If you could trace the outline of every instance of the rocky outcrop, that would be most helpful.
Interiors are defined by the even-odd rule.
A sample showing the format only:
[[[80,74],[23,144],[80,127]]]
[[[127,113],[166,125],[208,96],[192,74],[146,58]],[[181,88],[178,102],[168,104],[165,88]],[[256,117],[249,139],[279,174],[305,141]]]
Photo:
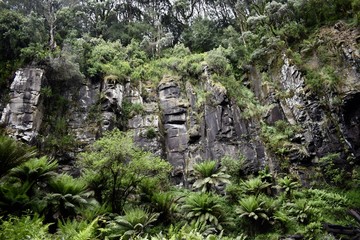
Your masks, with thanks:
[[[252,122],[242,118],[240,109],[231,102],[224,87],[219,84],[215,84],[209,78],[203,87],[206,95],[205,99],[200,99],[200,93],[197,94],[195,87],[188,82],[184,83],[168,76],[163,79],[158,87],[159,100],[161,112],[164,136],[165,153],[168,160],[175,168],[174,174],[180,178],[187,179],[194,163],[208,159],[220,159],[225,156],[229,156],[235,159],[245,156],[246,162],[246,169],[250,172],[256,172],[265,162],[265,154],[263,145],[255,133],[257,131],[251,126]],[[182,91],[185,87],[186,91]]]
[[[78,90],[78,96],[75,100],[74,97],[69,98],[69,101],[77,101],[76,107],[69,109],[69,113],[68,126],[71,133],[73,133],[78,141],[85,145],[89,144],[95,141],[98,135],[98,127],[97,118],[99,117],[97,111],[97,103],[99,99],[100,88],[100,84],[91,84],[91,82],[85,82]]]
[[[272,100],[273,107],[267,117],[268,122],[271,126],[277,120],[283,120],[292,125],[301,127],[301,131],[291,140],[291,148],[289,155],[286,156],[293,164],[309,166],[317,163],[320,158],[332,153],[340,154],[340,158],[336,160],[338,165],[344,167],[352,158],[359,162],[360,143],[359,138],[360,134],[358,129],[360,113],[358,108],[360,87],[359,70],[353,67],[353,61],[349,62],[349,67],[345,70],[346,74],[343,75],[347,78],[341,80],[344,84],[339,87],[336,92],[331,92],[324,89],[323,94],[316,95],[310,91],[306,89],[305,80],[304,76],[295,66],[290,64],[288,59],[285,57],[280,76],[277,78],[280,88],[276,90],[272,89],[272,96],[276,95],[276,92],[282,91],[281,95]]]
[[[27,142],[31,142],[37,135],[42,123],[42,104],[40,96],[41,85],[44,77],[44,70],[36,68],[23,68],[25,69],[20,69],[15,73],[15,77],[10,87],[10,99],[2,113],[1,119],[0,121],[4,126],[9,135],[17,139]]]
[[[342,84],[334,91],[316,95],[306,85],[306,77],[285,55],[280,69],[265,70],[271,80],[263,81],[261,72],[254,67],[249,66],[249,75],[242,87],[249,87],[263,106],[256,106],[260,109],[255,118],[245,114],[245,104],[239,108],[229,96],[226,90],[220,83],[213,81],[211,74],[205,69],[201,76],[194,81],[173,76],[165,76],[156,87],[153,82],[141,82],[136,84],[129,81],[124,83],[109,81],[94,81],[83,79],[73,84],[68,82],[68,87],[60,86],[63,82],[48,81],[47,85],[54,88],[59,84],[56,94],[67,100],[64,111],[55,116],[65,118],[67,126],[66,134],[72,134],[78,144],[74,152],[82,151],[85,146],[93,142],[105,132],[116,128],[133,131],[135,140],[138,145],[168,160],[174,167],[173,176],[178,184],[187,184],[194,163],[208,159],[220,159],[226,155],[236,159],[245,158],[244,172],[255,173],[266,165],[276,172],[282,162],[287,162],[294,167],[315,165],[319,159],[330,153],[339,153],[338,165],[344,164],[350,159],[354,162],[360,162],[360,104],[359,55],[354,43],[346,44],[341,40],[338,45],[343,54],[344,62],[341,72]],[[25,68],[18,71],[12,84],[9,102],[2,111],[1,122],[12,137],[29,142],[36,138],[37,134],[43,125],[42,116],[46,111],[42,106],[41,87],[44,77],[44,70],[33,68]],[[274,126],[279,119],[290,126],[297,126],[298,132],[288,140],[285,153],[279,155],[270,147],[263,134],[263,125]],[[54,134],[48,124],[43,134]],[[349,31],[349,36],[357,35]],[[46,120],[53,121],[54,117]],[[48,101],[48,105],[54,104]]]

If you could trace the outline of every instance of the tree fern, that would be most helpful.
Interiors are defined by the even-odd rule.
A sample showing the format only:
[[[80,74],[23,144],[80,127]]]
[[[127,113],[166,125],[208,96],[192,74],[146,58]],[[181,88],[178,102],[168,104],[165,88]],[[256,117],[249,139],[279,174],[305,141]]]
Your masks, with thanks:
[[[218,167],[216,161],[205,161],[194,165],[194,169],[196,177],[197,180],[194,182],[193,187],[196,189],[201,189],[202,192],[208,192],[213,188],[221,184],[230,183],[229,178],[230,180],[230,175],[226,174],[224,171],[225,169],[221,167]]]
[[[35,148],[32,148],[25,145],[21,143],[15,141],[15,140],[5,136],[0,136],[0,178],[4,176],[11,169],[17,166],[26,161],[32,157],[36,154]]]
[[[150,213],[147,209],[141,208],[131,208],[126,210],[125,211],[125,215],[116,217],[116,218],[108,223],[104,232],[111,238],[115,238],[122,237],[121,239],[132,239],[141,236],[149,226],[157,220],[159,213]]]
[[[207,224],[211,225],[220,230],[222,230],[224,224],[229,224],[225,213],[224,208],[221,204],[220,198],[214,195],[207,193],[193,193],[186,197],[185,203],[182,207],[182,209],[186,215],[186,218],[190,220],[192,223],[196,223],[198,225],[203,224]]]

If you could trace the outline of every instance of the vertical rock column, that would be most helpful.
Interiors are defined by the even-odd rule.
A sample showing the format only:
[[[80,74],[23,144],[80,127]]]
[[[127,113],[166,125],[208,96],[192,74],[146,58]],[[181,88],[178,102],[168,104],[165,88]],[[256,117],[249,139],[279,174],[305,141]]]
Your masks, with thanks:
[[[175,175],[179,174],[182,175],[185,165],[185,153],[188,147],[188,138],[186,122],[187,118],[187,100],[180,98],[180,88],[178,84],[172,79],[163,79],[158,88],[159,94],[160,103],[160,107],[162,111],[164,136],[165,150],[167,154],[167,158],[170,163],[174,166],[174,173]],[[180,178],[183,176],[179,176]]]
[[[10,100],[9,102],[3,111],[1,118],[0,123],[4,125],[10,136],[29,142],[36,136],[40,127],[42,120],[41,101],[39,100],[42,80],[44,75],[44,70],[36,68],[25,68],[17,71],[14,80],[11,85],[10,90]]]

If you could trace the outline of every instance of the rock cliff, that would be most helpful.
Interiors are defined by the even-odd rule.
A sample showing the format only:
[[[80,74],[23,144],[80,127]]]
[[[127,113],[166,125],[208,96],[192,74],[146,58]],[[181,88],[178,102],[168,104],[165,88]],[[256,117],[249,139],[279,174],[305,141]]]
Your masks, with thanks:
[[[284,161],[288,161],[291,169],[300,174],[305,174],[303,166],[315,166],[319,159],[331,153],[338,153],[338,158],[334,160],[338,164],[358,164],[360,160],[360,77],[359,65],[360,59],[358,51],[353,45],[342,44],[338,48],[342,50],[344,63],[341,67],[342,85],[334,91],[317,94],[309,90],[306,84],[306,75],[284,55],[281,66],[277,71],[271,73],[271,81],[263,81],[260,71],[254,68],[249,76],[250,88],[255,94],[261,104],[268,107],[266,111],[253,118],[245,115],[243,110],[229,96],[226,89],[219,83],[214,81],[206,69],[197,84],[179,79],[175,76],[164,76],[156,88],[145,82],[135,85],[130,82],[120,83],[108,81],[92,81],[84,79],[80,84],[60,89],[60,96],[66,100],[65,110],[60,114],[54,114],[56,118],[64,118],[68,134],[72,135],[76,144],[66,151],[74,153],[78,152],[101,135],[105,131],[115,128],[134,131],[135,141],[144,148],[164,157],[174,166],[173,177],[179,184],[188,178],[194,163],[206,159],[220,159],[226,155],[236,159],[245,158],[244,168],[246,172],[255,172],[267,166],[276,173]],[[10,97],[8,103],[2,112],[1,121],[9,135],[30,143],[35,139],[40,131],[43,136],[54,134],[43,120],[43,115],[48,113],[45,107],[55,103],[41,96],[45,77],[47,86],[51,86],[51,77],[42,69],[29,67],[18,70],[10,88]],[[289,126],[296,127],[296,133],[280,146],[285,150],[274,149],[266,138],[263,127],[271,127],[281,120]]]
[[[10,87],[9,101],[5,108],[3,109],[0,122],[1,124],[5,125],[9,135],[23,141],[30,142],[36,137],[41,127],[43,111],[42,110],[42,102],[40,98],[41,85],[44,77],[44,70],[36,68],[28,68],[24,69],[20,69],[15,73],[15,77]]]

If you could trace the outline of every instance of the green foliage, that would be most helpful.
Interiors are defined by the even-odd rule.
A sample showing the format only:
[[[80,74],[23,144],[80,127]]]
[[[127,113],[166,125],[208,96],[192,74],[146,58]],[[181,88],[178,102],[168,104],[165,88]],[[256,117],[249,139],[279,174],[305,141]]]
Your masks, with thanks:
[[[341,194],[328,190],[314,189],[310,189],[303,192],[304,196],[303,197],[307,203],[306,204],[312,208],[315,209],[313,217],[315,222],[319,222],[323,220],[341,223],[341,219],[345,219],[345,211],[348,206],[349,201],[346,197]]]
[[[334,43],[325,36],[319,36],[318,27],[333,24],[340,19],[351,27],[359,25],[360,0],[333,0],[265,1],[127,1],[126,5],[120,1],[40,1],[0,0],[0,88],[8,84],[14,70],[26,64],[47,66],[48,86],[40,90],[49,113],[43,128],[52,134],[38,141],[53,156],[76,149],[77,143],[67,127],[67,112],[71,103],[62,93],[63,89],[80,86],[86,74],[93,81],[104,81],[110,84],[130,82],[132,87],[140,83],[155,88],[166,74],[177,80],[180,87],[191,82],[197,99],[195,111],[212,102],[205,85],[215,88],[230,97],[230,102],[240,107],[241,117],[255,121],[262,119],[270,106],[263,106],[264,93],[269,87],[276,87],[275,80],[284,54],[305,74],[306,90],[325,98],[330,97],[340,89],[343,77],[338,68],[342,63],[338,49],[342,43]],[[63,239],[95,239],[98,228],[96,215],[101,215],[103,237],[149,239],[210,239],[244,239],[243,227],[249,227],[249,233],[256,239],[276,239],[289,234],[301,233],[308,239],[325,239],[320,223],[327,221],[346,225],[344,210],[348,205],[359,209],[359,197],[355,189],[339,194],[330,189],[301,189],[289,175],[275,181],[269,171],[258,172],[260,176],[246,180],[243,166],[244,158],[235,159],[223,158],[220,168],[214,160],[194,165],[196,178],[193,187],[201,192],[181,194],[168,191],[171,166],[163,160],[134,146],[132,136],[116,131],[106,134],[80,155],[78,161],[83,178],[75,179],[67,175],[56,175],[57,162],[44,157],[34,158],[34,150],[5,137],[0,137],[0,210],[3,217],[0,234],[0,239],[50,239],[56,237]],[[302,157],[308,157],[306,149],[295,141],[300,128],[278,120],[273,126],[262,124],[261,135],[268,149],[284,160],[295,152]],[[351,174],[336,165],[338,154],[331,154],[320,159],[319,164],[325,180],[332,185],[345,186]],[[132,117],[144,114],[143,105],[122,101],[122,125]],[[59,221],[57,235],[47,235],[48,226],[41,223],[43,219],[37,216],[12,217],[8,214],[22,215],[28,209],[45,214],[47,223]],[[239,216],[236,220],[240,230],[231,228],[221,231],[229,221],[228,217],[235,209]],[[210,191],[229,182],[230,177],[235,184],[227,185],[225,197]],[[262,194],[276,195],[269,187],[275,182],[282,190],[275,201]],[[150,139],[158,136],[152,127],[144,133]],[[352,172],[353,181],[350,185],[358,187],[356,168]],[[49,46],[49,35],[54,35],[58,47]],[[252,82],[258,72],[262,75],[262,82]],[[284,167],[289,161],[282,161],[279,167]],[[114,218],[111,212],[123,215]],[[97,205],[92,196],[102,203]],[[177,227],[167,225],[176,222]],[[182,212],[186,219],[180,218]]]
[[[47,207],[46,209],[51,216],[55,219],[65,219],[69,217],[75,217],[79,212],[80,207],[96,203],[91,201],[91,197],[94,193],[87,189],[87,184],[81,179],[76,179],[66,174],[61,174],[49,182],[50,193],[47,194],[44,199],[46,201]]]
[[[278,180],[278,184],[280,188],[284,191],[287,196],[290,197],[292,196],[292,192],[299,187],[300,187],[300,184],[296,181],[295,181],[287,176],[284,177]]]
[[[241,156],[237,159],[233,159],[232,157],[226,156],[222,158],[220,162],[225,168],[227,173],[231,176],[231,181],[232,179],[235,183],[239,183],[241,179],[245,177],[245,174],[243,170],[245,160],[245,156]]]
[[[84,168],[84,177],[93,189],[97,198],[101,203],[106,202],[110,203],[114,212],[121,212],[124,205],[130,194],[133,194],[143,181],[151,179],[158,183],[159,188],[165,188],[171,168],[168,163],[148,152],[144,152],[135,146],[129,133],[126,134],[115,129],[114,131],[106,133],[103,137],[94,143],[89,151],[81,154],[79,164]]]
[[[157,219],[160,213],[150,213],[147,209],[137,207],[137,208],[124,209],[124,215],[115,217],[115,219],[107,223],[106,227],[102,232],[111,239],[117,238],[121,237],[121,239],[132,239],[137,238],[145,234],[146,229],[150,227]]]
[[[355,21],[358,26],[360,23],[360,1],[358,0],[352,0],[351,3],[352,8],[355,16]]]
[[[225,169],[222,167],[216,166],[218,165],[216,161],[212,161],[208,160],[194,165],[194,169],[196,178],[196,180],[193,185],[193,188],[197,189],[201,189],[202,192],[208,192],[212,189],[216,188],[218,185],[223,184],[230,183],[229,179],[230,177],[231,176],[225,173]]]
[[[222,207],[222,202],[219,196],[209,193],[192,193],[187,196],[185,200],[185,204],[181,207],[185,214],[187,219],[189,220],[191,224],[195,224],[195,226],[199,227],[203,225],[208,225],[213,227],[219,230],[222,230],[224,226],[223,225],[229,224],[226,213],[223,206]]]
[[[122,113],[122,118],[125,123],[127,123],[127,121],[137,115],[142,115],[144,112],[144,108],[143,104],[139,103],[133,103],[125,99],[122,103],[122,109],[121,107]]]
[[[342,168],[342,166],[337,166],[334,162],[340,158],[340,154],[338,153],[329,153],[329,154],[319,159],[319,164],[324,177],[328,182],[334,185],[343,186],[345,186],[347,180],[349,180],[346,173],[345,169]]]
[[[14,240],[25,239],[42,240],[51,239],[51,235],[48,232],[48,228],[50,224],[43,224],[43,218],[36,214],[32,216],[28,215],[21,217],[10,216],[7,220],[1,220],[0,231],[0,238],[4,240]]]
[[[351,13],[351,0],[336,0],[331,4],[326,4],[326,1],[322,0],[311,0],[309,1],[302,1],[297,5],[297,9],[298,13],[302,16],[305,21],[305,26],[309,27],[314,26],[318,26],[325,23],[332,23],[336,20],[345,17]]]
[[[58,235],[61,239],[68,240],[90,240],[95,239],[95,231],[97,227],[98,218],[96,218],[90,223],[87,221],[70,220],[69,219],[64,222],[59,221],[58,224],[58,230],[56,235]]]
[[[161,192],[157,193],[155,192],[151,198],[151,208],[152,208],[154,212],[156,212],[160,213],[158,217],[158,220],[163,222],[165,224],[169,224],[175,220],[176,216],[176,214],[179,210],[179,200],[184,196],[178,196],[173,192]]]
[[[247,119],[254,118],[259,118],[263,113],[266,110],[266,106],[262,106],[251,90],[245,86],[243,82],[235,77],[235,75],[226,76],[215,74],[213,74],[212,77],[213,80],[221,83],[226,89],[228,94],[231,98],[235,99],[236,103],[240,108],[243,112],[243,117]]]
[[[261,201],[256,197],[254,196],[249,196],[245,198],[244,198],[239,201],[239,206],[236,211],[240,218],[244,218],[245,217],[254,220],[260,220],[262,219],[269,220],[269,218],[266,214],[262,208],[262,206],[266,203]]]
[[[357,188],[353,188],[355,189],[351,189],[340,193],[345,197],[343,198],[348,199],[348,203],[349,203],[351,207],[358,208],[359,208],[360,204],[360,194]]]
[[[45,97],[45,98],[53,96],[52,95],[52,91],[51,87],[47,86],[46,87],[42,87],[40,91],[40,94]]]
[[[318,213],[316,209],[312,206],[310,205],[306,199],[299,199],[294,202],[295,203],[290,203],[288,204],[289,208],[289,214],[296,218],[297,221],[302,224],[306,224],[310,222],[316,218]]]
[[[218,45],[218,29],[213,21],[206,19],[199,18],[196,19],[188,30],[184,32],[183,36],[185,45],[195,52],[203,52],[208,51],[212,49]]]
[[[29,159],[35,155],[36,153],[35,149],[26,145],[16,141],[6,136],[0,136],[0,178],[7,174],[9,170],[21,164]]]
[[[301,129],[297,126],[289,124],[284,121],[280,120],[276,121],[274,126],[270,126],[263,123],[261,130],[261,134],[265,142],[269,149],[280,156],[290,152],[294,149],[299,150],[299,146],[291,142],[291,138],[293,138]]]
[[[226,56],[226,49],[220,46],[221,47],[212,50],[208,52],[204,60],[207,64],[208,67],[211,72],[221,75],[229,75],[232,71],[232,69],[228,59]]]
[[[271,186],[271,184],[266,182],[262,181],[260,177],[255,177],[257,178],[252,178],[241,182],[240,186],[243,192],[243,193],[251,195],[251,194],[257,196],[261,193],[263,193],[267,188]]]
[[[77,54],[76,50],[72,50],[72,46],[68,46],[63,48],[59,54],[59,56],[51,57],[49,61],[51,68],[51,73],[52,79],[61,83],[66,86],[73,85],[81,83],[84,78],[84,76],[80,68],[80,63],[81,59],[75,54]]]
[[[57,161],[50,159],[50,160],[45,156],[40,158],[33,158],[29,160],[21,165],[11,169],[9,175],[10,176],[18,180],[25,185],[29,185],[29,188],[27,194],[30,196],[34,194],[35,190],[36,184],[42,184],[46,183],[53,178],[55,174],[54,171],[57,169],[58,165]]]
[[[258,197],[250,195],[239,200],[238,204],[239,204],[235,211],[240,219],[244,219],[245,221],[245,226],[247,226],[249,234],[254,235],[258,230],[260,233],[259,226],[261,226],[265,229],[266,224],[268,224],[270,219],[264,206],[265,202],[261,200]]]
[[[98,40],[94,40],[96,44],[92,51],[88,60],[88,66],[89,64],[88,72],[91,77],[98,75],[105,77],[111,75],[116,76],[115,81],[121,81],[119,82],[125,81],[130,74],[131,69],[129,64],[126,60],[127,56],[125,50],[122,46],[119,41],[113,42],[106,42],[103,40],[96,39]]]
[[[316,93],[322,95],[320,94],[325,94],[326,91],[336,92],[341,83],[341,79],[335,71],[331,66],[326,66],[319,70],[308,70],[306,76],[306,83],[309,88]]]
[[[146,132],[146,138],[151,139],[155,138],[157,135],[156,130],[152,127],[151,127],[147,129]]]
[[[31,208],[32,203],[28,195],[27,194],[31,186],[27,181],[23,184],[19,183],[20,182],[16,183],[5,182],[5,183],[0,184],[0,206],[1,214],[20,214],[20,213],[28,208]]]

